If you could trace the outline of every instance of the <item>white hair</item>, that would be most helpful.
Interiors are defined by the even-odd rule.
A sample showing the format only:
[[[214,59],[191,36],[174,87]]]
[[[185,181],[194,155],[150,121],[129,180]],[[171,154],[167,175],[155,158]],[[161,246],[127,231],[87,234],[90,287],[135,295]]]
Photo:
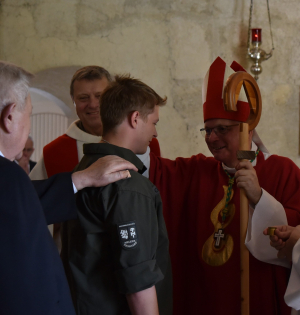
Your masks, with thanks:
[[[28,95],[29,87],[29,83],[33,76],[33,75],[22,68],[8,62],[0,61],[0,114],[3,109],[8,105],[15,103],[21,111],[25,107],[26,101]]]

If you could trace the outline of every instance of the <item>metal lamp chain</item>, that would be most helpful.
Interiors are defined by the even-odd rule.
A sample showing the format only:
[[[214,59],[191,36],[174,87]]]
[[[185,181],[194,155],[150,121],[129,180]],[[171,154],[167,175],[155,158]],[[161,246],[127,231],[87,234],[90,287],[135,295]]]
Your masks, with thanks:
[[[270,32],[272,44],[272,50],[276,49],[274,47],[273,38],[271,26],[271,19],[269,5],[269,0],[267,0],[268,15],[269,19]]]
[[[250,34],[251,30],[252,18],[253,2],[253,0],[251,0],[250,7],[249,23],[248,32],[248,51],[250,48]]]
[[[250,7],[249,25],[248,30],[248,49],[250,49],[250,34],[252,21],[253,7],[253,0],[251,0]],[[269,0],[267,0],[268,17],[269,19],[270,32],[272,44],[272,50],[274,50],[273,36],[271,26],[271,19],[269,5]]]

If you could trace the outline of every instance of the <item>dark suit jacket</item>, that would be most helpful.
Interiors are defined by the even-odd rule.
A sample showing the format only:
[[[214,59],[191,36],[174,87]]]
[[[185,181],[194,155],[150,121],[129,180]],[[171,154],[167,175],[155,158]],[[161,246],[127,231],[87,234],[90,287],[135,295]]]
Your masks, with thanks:
[[[0,293],[0,315],[17,315],[21,314],[40,315],[75,315],[70,295],[69,290],[59,255],[48,229],[47,224],[76,218],[76,208],[70,173],[60,174],[54,176],[45,181],[36,181],[32,182],[24,171],[14,163],[0,156]]]
[[[30,160],[29,159],[29,163],[30,173],[34,167],[34,166],[38,163]]]

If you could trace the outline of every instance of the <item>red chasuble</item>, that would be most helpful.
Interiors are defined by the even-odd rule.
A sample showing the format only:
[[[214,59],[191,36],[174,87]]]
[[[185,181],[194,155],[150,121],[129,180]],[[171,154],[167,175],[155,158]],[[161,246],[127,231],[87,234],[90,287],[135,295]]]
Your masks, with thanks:
[[[231,221],[225,229],[225,233],[231,235],[233,242],[233,250],[231,256],[223,265],[217,266],[208,265],[202,255],[203,246],[214,232],[214,226],[211,219],[211,214],[213,210],[224,196],[223,186],[228,186],[228,178],[223,169],[221,163],[210,157],[206,157],[201,154],[187,158],[178,158],[174,161],[156,157],[151,154],[150,179],[160,191],[163,203],[165,220],[169,236],[174,286],[174,315],[218,314],[233,315],[240,315],[240,255],[239,232],[239,191],[234,183],[233,188],[234,194],[229,204],[235,204],[235,212]],[[290,226],[300,224],[300,170],[291,160],[274,155],[265,160],[261,151],[257,158],[256,170],[261,187],[273,196],[284,206]],[[283,298],[287,285],[289,273],[288,269],[259,261],[250,254],[250,314],[255,315],[264,314],[273,314],[290,315],[290,308],[286,306]]]

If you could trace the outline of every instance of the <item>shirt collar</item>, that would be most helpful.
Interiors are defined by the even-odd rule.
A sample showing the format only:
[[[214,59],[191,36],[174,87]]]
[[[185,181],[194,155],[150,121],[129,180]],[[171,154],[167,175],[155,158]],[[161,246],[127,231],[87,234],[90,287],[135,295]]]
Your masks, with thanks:
[[[0,150],[0,156],[4,157],[4,156]]]
[[[97,143],[101,141],[101,136],[96,136],[88,133],[80,129],[81,128],[77,125],[80,123],[80,120],[76,120],[70,125],[66,132],[67,135],[72,138],[76,140],[81,141],[87,143]]]
[[[144,173],[147,169],[145,165],[142,162],[131,150],[110,144],[106,143],[91,143],[87,144],[83,144],[83,153],[89,155],[97,154],[104,155],[116,155],[130,162],[135,165],[138,169],[138,171],[140,174]]]

